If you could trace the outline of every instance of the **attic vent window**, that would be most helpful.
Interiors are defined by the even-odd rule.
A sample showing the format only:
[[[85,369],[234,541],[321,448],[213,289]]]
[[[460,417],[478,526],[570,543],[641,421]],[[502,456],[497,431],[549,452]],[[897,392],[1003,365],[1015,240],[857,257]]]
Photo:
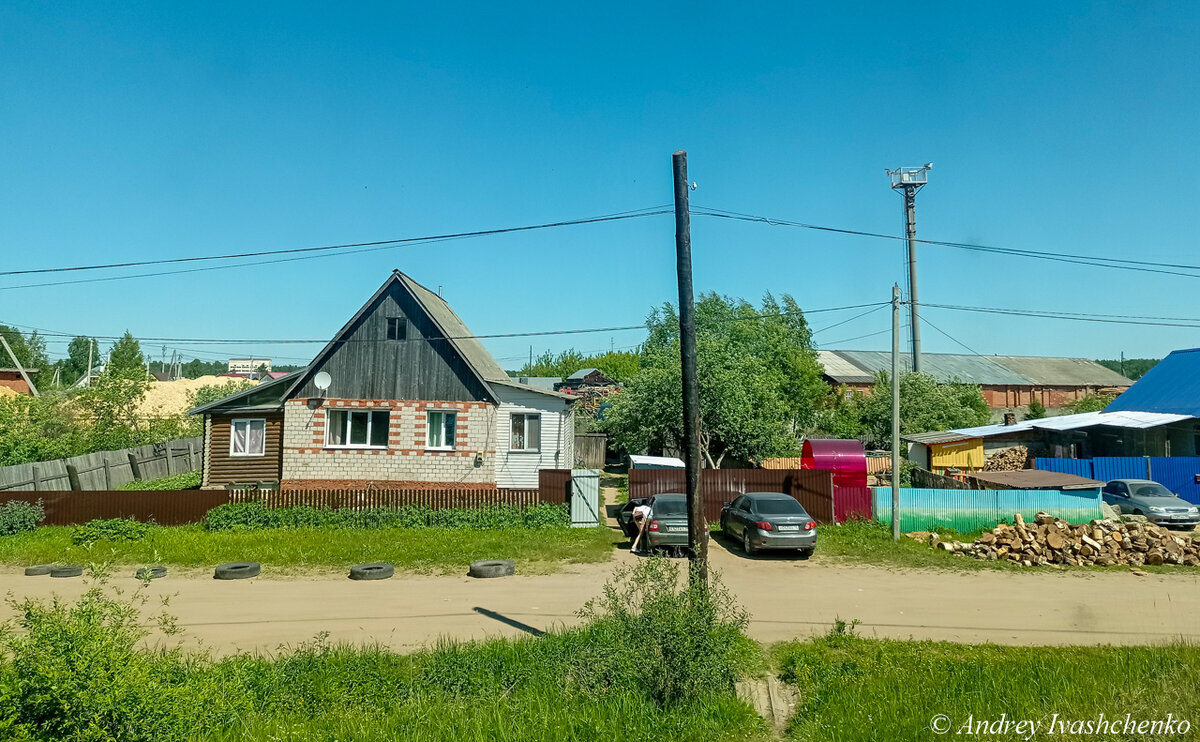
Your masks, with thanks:
[[[387,317],[387,332],[386,336],[387,340],[406,340],[407,336],[407,319],[400,317]]]

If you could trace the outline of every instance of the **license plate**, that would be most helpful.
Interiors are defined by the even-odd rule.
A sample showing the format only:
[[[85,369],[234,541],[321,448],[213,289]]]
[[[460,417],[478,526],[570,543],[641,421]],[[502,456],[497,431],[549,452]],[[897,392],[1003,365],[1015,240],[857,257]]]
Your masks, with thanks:
[[[779,531],[798,531],[800,526],[795,525],[782,525],[777,527]]]
[[[670,527],[666,530],[670,533],[682,533],[687,532],[687,527]]]
[[[1182,515],[1174,515],[1172,516],[1172,520],[1188,520],[1189,516],[1185,514],[1180,514]]]

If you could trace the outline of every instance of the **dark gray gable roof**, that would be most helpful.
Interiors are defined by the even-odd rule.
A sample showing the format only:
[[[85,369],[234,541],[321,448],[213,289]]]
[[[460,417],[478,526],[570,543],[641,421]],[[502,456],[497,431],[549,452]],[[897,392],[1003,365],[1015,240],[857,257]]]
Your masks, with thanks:
[[[229,411],[229,412],[254,410],[261,411],[280,409],[284,398],[284,393],[292,382],[302,374],[305,369],[281,377],[266,381],[258,385],[188,411],[187,414],[196,414]]]
[[[583,379],[591,373],[600,371],[599,369],[593,368],[586,368],[577,371],[567,377],[567,381],[575,380],[579,380]]]

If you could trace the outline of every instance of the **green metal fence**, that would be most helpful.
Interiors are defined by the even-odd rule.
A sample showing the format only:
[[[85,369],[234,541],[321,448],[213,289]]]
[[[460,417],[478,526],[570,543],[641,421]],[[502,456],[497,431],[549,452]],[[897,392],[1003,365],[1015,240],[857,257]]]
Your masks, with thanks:
[[[1100,508],[1101,498],[1099,488],[1067,491],[1045,490],[981,490],[900,488],[901,531],[930,530],[938,526],[964,533],[982,529],[990,529],[1000,522],[1012,523],[1014,514],[1019,512],[1030,523],[1040,510],[1076,524],[1102,517]],[[891,524],[892,490],[887,487],[875,487],[873,491],[875,519]]]

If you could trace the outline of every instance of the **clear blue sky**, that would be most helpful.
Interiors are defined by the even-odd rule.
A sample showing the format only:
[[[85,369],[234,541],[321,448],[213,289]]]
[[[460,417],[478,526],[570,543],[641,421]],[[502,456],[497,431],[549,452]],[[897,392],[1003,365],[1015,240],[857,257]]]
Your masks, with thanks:
[[[917,204],[920,237],[1198,264],[1200,181],[1200,6],[1195,3],[828,3],[628,5],[494,4],[303,8],[294,3],[6,3],[0,11],[0,234],[6,269],[360,242],[584,217],[671,202],[671,151],[689,151],[694,204],[892,234],[902,232],[901,199],[888,188],[884,168],[936,163]],[[24,284],[136,272],[0,278],[0,321],[83,334],[189,337],[329,338],[396,266],[444,294],[475,333],[640,324],[651,305],[675,298],[673,221],[666,217],[453,242],[264,266],[54,287],[9,289]],[[696,288],[757,300],[765,291],[793,294],[805,309],[884,301],[902,274],[902,243],[697,217],[692,221]],[[918,275],[925,302],[1121,314],[1196,316],[1198,279],[1099,269],[923,246]],[[927,310],[931,322],[981,353],[1150,357],[1200,344],[1196,330],[1069,323]],[[885,348],[887,335],[837,343],[888,327],[886,310],[816,335],[828,347]],[[535,350],[633,346],[639,332],[534,340]],[[529,340],[487,341],[506,368],[521,365]],[[233,350],[307,361],[318,345]],[[959,352],[950,340],[925,327],[925,350]],[[230,349],[172,343],[208,359],[231,355]],[[813,315],[817,329],[853,314]]]

